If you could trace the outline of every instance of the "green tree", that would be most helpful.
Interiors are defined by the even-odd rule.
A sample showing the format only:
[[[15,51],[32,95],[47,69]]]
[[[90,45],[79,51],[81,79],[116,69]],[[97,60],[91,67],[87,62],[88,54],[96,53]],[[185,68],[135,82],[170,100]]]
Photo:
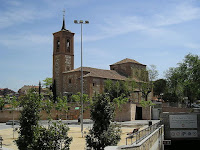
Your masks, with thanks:
[[[114,107],[111,103],[109,97],[105,95],[107,94],[103,94],[96,97],[95,96],[94,102],[91,108],[91,119],[92,119],[94,123],[92,129],[90,129],[88,134],[86,137],[87,147],[91,149],[98,150],[103,150],[106,146],[113,145],[117,145],[121,138],[120,139],[121,132],[120,128],[113,123],[112,122],[114,118]]]
[[[178,67],[174,68],[170,68],[166,73],[167,84],[168,88],[168,93],[172,95],[174,95],[178,98],[177,101],[182,101],[184,97],[188,97],[191,103],[196,100],[200,98],[200,77],[199,79],[200,73],[200,57],[197,55],[187,54],[189,55],[186,55],[183,61],[184,62],[178,63]]]
[[[19,150],[59,150],[57,149],[64,150],[68,150],[70,144],[72,140],[72,138],[68,137],[68,132],[69,128],[64,124],[60,121],[56,122],[49,122],[48,128],[43,127],[45,126],[41,126],[38,124],[39,118],[39,114],[41,110],[46,108],[48,113],[50,113],[51,112],[52,104],[50,100],[47,100],[48,103],[45,106],[43,101],[43,106],[41,103],[41,99],[43,99],[43,96],[36,93],[32,90],[26,95],[25,95],[21,101],[21,105],[23,108],[20,119],[20,127],[19,136],[16,142],[17,145]]]
[[[67,98],[68,97],[64,96],[61,98],[62,97],[57,97],[56,106],[55,104],[55,109],[58,111],[60,111],[60,117],[58,115],[57,113],[57,118],[62,118],[61,117],[63,111],[64,112],[66,113],[67,112],[69,107],[67,102]]]
[[[48,129],[44,127],[40,126],[37,128],[36,133],[36,139],[33,144],[32,149],[37,150],[69,150],[70,148],[70,144],[72,140],[72,138],[68,136],[69,127],[68,127],[63,123],[60,121],[56,122],[51,122],[51,124]]]
[[[4,99],[0,97],[0,110],[3,110],[5,104],[5,100]]]
[[[14,138],[14,131],[15,133],[14,124],[14,110],[19,106],[19,102],[15,96],[12,97],[12,98],[8,96],[6,96],[7,101],[8,99],[9,104],[11,104],[12,110],[12,119],[13,117],[12,121],[13,133],[13,140]]]
[[[83,94],[83,103],[85,106],[84,105],[84,110],[87,110],[89,107],[90,109],[90,107],[92,103],[92,99],[90,98],[89,97],[87,94]],[[81,109],[81,94],[79,91],[77,94],[73,94],[71,97],[71,101],[76,103],[76,105],[79,105]]]
[[[140,80],[137,84],[137,86],[142,93],[142,95],[146,101],[148,101],[148,97],[149,95],[153,90],[154,84],[153,86],[154,81],[157,77],[158,75],[158,71],[156,70],[156,66],[154,65],[150,65],[150,69],[149,67],[146,71],[146,69],[141,69],[140,71],[140,75],[136,77]]]
[[[39,117],[40,109],[40,96],[32,91],[31,91],[26,95],[24,96],[21,102],[21,106],[23,106],[23,109],[21,113],[20,122],[20,127],[19,136],[17,140],[16,141],[17,147],[18,145],[19,150],[27,150],[32,149],[32,145],[36,139],[35,135],[35,131],[38,126]]]
[[[53,83],[52,78],[47,77],[47,79],[46,77],[43,81],[43,85],[47,88],[50,88],[51,87]]]
[[[162,95],[161,94],[166,92],[167,88],[166,85],[167,87],[167,81],[164,79],[159,79],[155,81],[154,84],[154,94],[158,96]]]
[[[118,100],[123,100],[123,98],[126,98],[130,96],[130,92],[131,90],[129,86],[129,82],[127,81],[117,81],[115,82],[111,80],[106,80],[105,83],[104,89],[104,93],[108,94],[109,97],[112,103],[113,102],[115,101],[113,100],[119,97],[121,98]]]

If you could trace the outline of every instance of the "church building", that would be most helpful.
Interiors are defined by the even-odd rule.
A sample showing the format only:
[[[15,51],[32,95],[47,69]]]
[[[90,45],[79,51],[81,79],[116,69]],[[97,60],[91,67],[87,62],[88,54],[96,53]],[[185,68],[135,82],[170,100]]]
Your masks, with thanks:
[[[63,17],[63,24],[61,30],[57,32],[53,33],[53,81],[55,81],[56,89],[56,93],[59,95],[64,95],[75,94],[81,91],[81,67],[74,69],[74,37],[75,33],[74,33],[69,30],[65,28],[65,21]],[[131,78],[137,82],[142,82],[134,75],[134,70],[146,70],[146,65],[140,63],[132,59],[126,58],[109,66],[111,70],[106,70],[102,69],[87,67],[83,67],[83,92],[91,97],[96,93],[102,93],[104,89],[104,82],[108,79],[115,81],[122,80],[126,80],[129,78]],[[136,89],[134,93],[135,93],[134,99],[138,102],[142,98],[140,91]]]

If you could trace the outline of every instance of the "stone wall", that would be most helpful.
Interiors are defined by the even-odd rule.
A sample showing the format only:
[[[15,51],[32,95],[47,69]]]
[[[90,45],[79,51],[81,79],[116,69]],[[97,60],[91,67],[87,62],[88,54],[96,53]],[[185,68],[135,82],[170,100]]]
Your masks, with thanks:
[[[127,103],[129,104],[124,104],[121,108],[121,110],[117,110],[116,116],[115,119],[117,121],[130,121],[135,120],[135,116],[136,104],[131,104]],[[78,119],[80,115],[80,110],[78,109],[77,111],[75,108],[80,106],[75,104],[76,103],[70,103],[71,106],[67,113],[63,112],[60,112],[54,109],[51,111],[51,115],[52,119],[56,120],[56,119],[60,118],[64,120],[66,119],[69,120],[74,120]],[[0,122],[6,122],[10,120],[12,120],[13,116],[12,115],[12,111],[10,110],[4,110],[0,111]],[[88,109],[85,109],[83,118],[86,119],[90,119],[90,110]],[[43,120],[47,120],[48,118],[48,114],[44,111],[42,111],[40,115],[42,121]],[[14,119],[19,121],[20,111],[14,111]],[[86,108],[86,106],[84,107]]]
[[[136,105],[137,104],[128,104],[130,103],[122,105],[122,107],[117,109],[115,119],[115,121],[128,121],[135,120]]]

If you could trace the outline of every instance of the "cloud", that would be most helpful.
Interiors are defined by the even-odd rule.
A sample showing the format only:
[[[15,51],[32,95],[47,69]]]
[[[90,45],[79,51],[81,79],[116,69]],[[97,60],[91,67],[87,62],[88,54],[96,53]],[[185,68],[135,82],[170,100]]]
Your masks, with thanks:
[[[32,34],[17,34],[15,35],[5,35],[0,37],[0,44],[5,46],[8,47],[19,47],[34,46],[40,44],[46,44],[50,45],[52,42],[52,38],[48,35]]]
[[[200,8],[196,6],[195,6],[190,2],[182,2],[184,3],[180,3],[169,10],[164,10],[166,11],[155,15],[155,25],[158,26],[166,26],[170,25],[179,24],[184,22],[193,20],[198,19],[200,18]]]
[[[152,36],[159,37],[165,36],[167,34],[174,34],[177,36],[175,32],[170,30],[166,28],[171,25],[180,24],[186,22],[192,21],[193,20],[200,19],[200,8],[197,6],[191,1],[182,1],[178,3],[173,3],[170,5],[166,5],[166,7],[155,13],[146,15],[131,15],[127,16],[121,15],[111,15],[103,20],[103,23],[96,26],[97,27],[96,31],[92,36],[88,36],[84,37],[84,41],[94,41],[103,39],[117,36],[128,33],[135,32],[140,32],[145,33]]]
[[[53,16],[53,12],[49,9],[40,9],[37,5],[29,3],[21,3],[18,1],[6,1],[7,3],[5,4],[7,4],[5,8],[0,10],[1,15],[0,16],[0,29],[8,28],[9,27],[20,24],[34,22],[32,21],[38,20],[42,20],[43,18],[47,18]]]

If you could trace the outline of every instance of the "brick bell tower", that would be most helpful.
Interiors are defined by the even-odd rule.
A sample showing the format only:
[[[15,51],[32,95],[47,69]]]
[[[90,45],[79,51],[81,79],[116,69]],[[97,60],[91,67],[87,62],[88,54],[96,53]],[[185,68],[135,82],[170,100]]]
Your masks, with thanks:
[[[55,81],[56,88],[56,92],[58,96],[62,96],[63,94],[63,72],[66,72],[74,69],[74,34],[76,33],[73,33],[65,28],[65,16],[63,13],[63,22],[61,30],[57,32],[53,33],[53,81]]]

